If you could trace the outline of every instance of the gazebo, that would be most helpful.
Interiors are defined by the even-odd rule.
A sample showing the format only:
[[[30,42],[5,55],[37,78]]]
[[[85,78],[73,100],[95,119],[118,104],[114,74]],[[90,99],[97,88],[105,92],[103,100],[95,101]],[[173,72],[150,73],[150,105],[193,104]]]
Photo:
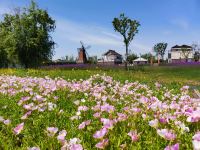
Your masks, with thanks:
[[[147,64],[148,62],[148,60],[141,57],[138,58],[134,60],[133,61],[134,64]]]

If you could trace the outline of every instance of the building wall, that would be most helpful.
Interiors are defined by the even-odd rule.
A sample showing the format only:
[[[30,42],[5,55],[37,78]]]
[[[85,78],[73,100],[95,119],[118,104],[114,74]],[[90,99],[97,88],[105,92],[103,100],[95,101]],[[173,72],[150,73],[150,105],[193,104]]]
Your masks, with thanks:
[[[113,63],[116,58],[116,56],[114,55],[107,55],[103,57],[104,61],[106,61],[110,62],[111,61],[112,62],[113,60]]]
[[[171,51],[171,59],[185,59],[185,56],[184,56],[182,51]],[[193,52],[191,51],[188,56],[188,59],[192,59],[193,57]]]
[[[171,63],[179,63],[192,62],[193,61],[190,57],[188,60],[184,59],[173,59],[172,58]]]
[[[98,63],[107,64],[121,64],[123,60],[124,59],[120,56],[114,55],[105,55],[107,56],[103,56],[103,58],[99,60],[98,59]]]

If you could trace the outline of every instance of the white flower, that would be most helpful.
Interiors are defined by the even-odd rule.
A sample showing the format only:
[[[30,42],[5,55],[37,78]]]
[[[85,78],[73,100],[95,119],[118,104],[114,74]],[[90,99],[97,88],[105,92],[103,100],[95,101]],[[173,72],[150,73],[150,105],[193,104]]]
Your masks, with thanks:
[[[72,138],[74,139],[70,139],[69,143],[71,144],[69,145],[80,143],[82,141],[78,138]]]
[[[79,102],[81,101],[78,100],[74,101],[75,106],[76,105],[79,105],[81,103]]]
[[[81,114],[81,112],[79,111],[75,113],[77,114],[75,115],[80,116]]]
[[[81,103],[82,101],[83,103],[87,101],[85,99],[81,99]]]
[[[0,122],[3,122],[4,120],[4,119],[1,115],[0,117]]]
[[[194,150],[200,150],[200,132],[197,132],[192,138],[193,140],[192,141]]]

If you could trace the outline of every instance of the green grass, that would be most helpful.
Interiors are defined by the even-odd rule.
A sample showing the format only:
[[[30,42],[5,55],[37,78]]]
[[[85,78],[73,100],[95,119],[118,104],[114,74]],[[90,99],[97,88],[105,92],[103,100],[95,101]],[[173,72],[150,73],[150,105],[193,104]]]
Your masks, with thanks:
[[[174,84],[188,85],[195,86],[200,86],[200,66],[174,67],[163,66],[161,67],[141,67],[127,71],[123,69],[100,69],[96,68],[96,69],[85,70],[77,69],[51,69],[47,70],[37,69],[39,70],[31,69],[26,70],[24,69],[4,69],[0,70],[0,74],[5,74],[21,76],[34,76],[41,77],[48,76],[54,78],[58,77],[62,77],[64,79],[86,79],[95,74],[105,74],[111,76],[116,80],[123,82],[127,80],[131,81],[135,81],[137,80],[143,83],[152,83],[159,82],[167,85]]]

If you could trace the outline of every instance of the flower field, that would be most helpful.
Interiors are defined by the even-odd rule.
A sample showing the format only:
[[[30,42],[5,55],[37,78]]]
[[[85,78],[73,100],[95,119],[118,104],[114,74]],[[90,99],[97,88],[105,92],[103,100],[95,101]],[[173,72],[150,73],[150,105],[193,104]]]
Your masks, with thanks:
[[[12,75],[0,75],[0,149],[16,149],[43,150],[50,149],[55,150],[60,149],[64,150],[101,149],[118,150],[116,149],[132,150],[143,149],[158,150],[162,149],[169,150],[182,150],[191,149],[200,150],[200,99],[193,98],[189,92],[189,86],[183,86],[180,88],[170,88],[156,82],[152,85],[148,85],[137,81],[133,82],[126,81],[121,83],[109,76],[96,74],[87,79],[73,80],[74,79],[65,80],[61,78],[39,77],[34,77],[28,76],[24,77],[20,77]]]

